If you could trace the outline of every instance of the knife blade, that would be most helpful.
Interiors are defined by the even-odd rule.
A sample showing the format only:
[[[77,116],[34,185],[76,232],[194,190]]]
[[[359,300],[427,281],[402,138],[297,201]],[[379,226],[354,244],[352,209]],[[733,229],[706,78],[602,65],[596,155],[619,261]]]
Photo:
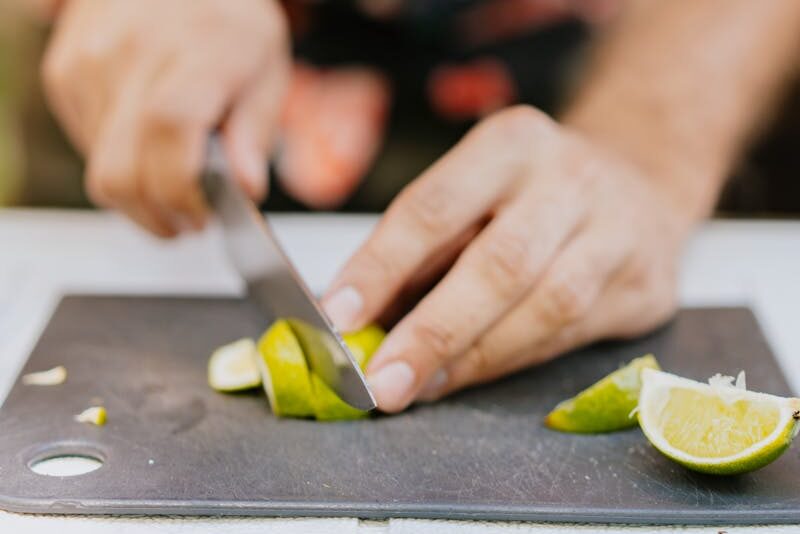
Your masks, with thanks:
[[[205,167],[202,177],[202,185],[208,201],[220,221],[229,260],[246,283],[247,295],[272,320],[282,318],[288,321],[303,348],[309,368],[321,378],[344,402],[358,409],[370,410],[376,407],[374,398],[358,365],[339,334],[325,315],[277,240],[266,215],[262,214],[255,205],[229,176],[227,164],[218,139],[214,135],[209,142]]]

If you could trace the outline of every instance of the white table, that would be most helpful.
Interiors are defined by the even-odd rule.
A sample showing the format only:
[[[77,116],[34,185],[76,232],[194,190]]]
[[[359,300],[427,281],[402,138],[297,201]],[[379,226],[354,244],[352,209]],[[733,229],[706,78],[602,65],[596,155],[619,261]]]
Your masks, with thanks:
[[[4,398],[61,294],[68,292],[185,294],[190,293],[230,294],[238,290],[238,282],[220,252],[219,229],[213,228],[201,235],[188,236],[169,243],[150,238],[113,213],[14,209],[0,211],[0,400]],[[796,304],[800,301],[800,222],[714,221],[703,227],[690,245],[683,263],[680,291],[682,305],[748,304],[754,309],[795,391],[800,391],[800,320]],[[514,523],[490,523],[416,520],[362,521],[356,519],[170,518],[70,517],[20,515],[0,512],[0,533],[34,532],[67,534],[104,532],[149,534],[218,532],[226,529],[240,533],[314,533],[318,532],[357,533],[467,533],[493,531],[520,533],[608,532],[621,529],[617,527]],[[312,289],[321,292],[350,252],[363,240],[376,220],[374,216],[319,215],[286,215],[273,217],[277,232]],[[713,527],[681,528],[663,527],[625,528],[626,532],[776,532],[800,532],[800,527],[791,526],[719,528]]]

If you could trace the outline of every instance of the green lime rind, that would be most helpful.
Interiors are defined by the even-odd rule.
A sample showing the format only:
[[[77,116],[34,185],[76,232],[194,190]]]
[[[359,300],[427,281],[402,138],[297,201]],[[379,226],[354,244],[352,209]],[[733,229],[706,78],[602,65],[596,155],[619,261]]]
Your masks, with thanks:
[[[369,412],[357,409],[347,404],[338,397],[335,392],[326,385],[319,376],[312,372],[311,377],[312,387],[314,391],[314,395],[312,403],[314,408],[314,415],[318,421],[336,421],[361,419],[367,417]]]
[[[314,415],[313,397],[314,395],[307,363],[299,343],[287,321],[279,320],[274,323],[261,338],[258,343],[260,359],[259,366],[265,391],[269,399],[272,410],[275,415],[283,417],[310,417]]]
[[[798,424],[795,420],[793,423],[788,424],[776,440],[770,443],[760,450],[758,454],[746,459],[721,463],[713,463],[697,462],[672,455],[666,450],[656,449],[668,458],[691,470],[702,473],[716,475],[733,475],[742,474],[762,468],[780,457],[790,446],[794,437],[797,433]],[[645,430],[646,437],[652,442],[651,438]]]
[[[632,413],[638,405],[638,399],[641,386],[641,371],[646,368],[659,369],[659,365],[652,353],[633,360],[626,366],[613,372],[572,398],[561,402],[545,417],[545,424],[552,429],[566,432],[585,433],[600,433],[626,429],[638,425],[637,419]]]
[[[311,378],[314,394],[313,401],[315,418],[320,421],[336,421],[361,419],[367,417],[369,412],[354,408],[343,401],[312,371]],[[344,340],[362,370],[366,368],[367,364],[385,336],[384,330],[375,325],[370,325],[359,331],[342,335]]]

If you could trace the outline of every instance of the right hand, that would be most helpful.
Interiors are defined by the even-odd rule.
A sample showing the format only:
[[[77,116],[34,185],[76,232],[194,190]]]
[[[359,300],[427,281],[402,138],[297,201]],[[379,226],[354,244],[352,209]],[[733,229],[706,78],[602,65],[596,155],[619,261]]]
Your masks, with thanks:
[[[157,235],[169,238],[184,229],[201,229],[208,213],[197,179],[202,168],[209,133],[218,126],[234,176],[253,198],[264,197],[267,187],[266,164],[273,140],[289,75],[290,60],[287,23],[279,5],[272,0],[170,0],[70,0],[63,6],[43,66],[44,85],[51,105],[73,143],[87,156],[86,188],[91,199],[101,206],[119,209]]]

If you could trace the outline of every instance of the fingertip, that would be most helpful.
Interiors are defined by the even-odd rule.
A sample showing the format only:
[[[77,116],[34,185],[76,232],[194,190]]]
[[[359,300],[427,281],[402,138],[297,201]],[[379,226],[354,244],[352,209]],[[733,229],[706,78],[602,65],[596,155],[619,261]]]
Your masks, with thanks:
[[[381,367],[375,372],[368,374],[367,379],[379,409],[387,413],[398,413],[407,407],[413,399],[413,392],[416,381],[416,374],[413,368],[406,362],[402,360],[396,360]]]
[[[334,291],[323,299],[322,306],[328,317],[337,329],[342,332],[354,331],[363,326],[359,320],[359,317],[363,309],[364,300],[360,292],[354,286],[348,285]]]
[[[233,175],[240,185],[250,197],[257,201],[262,201],[266,196],[268,188],[268,170],[267,159],[263,151],[258,148],[253,135],[248,135],[239,128],[230,131],[226,138],[225,146]]]

